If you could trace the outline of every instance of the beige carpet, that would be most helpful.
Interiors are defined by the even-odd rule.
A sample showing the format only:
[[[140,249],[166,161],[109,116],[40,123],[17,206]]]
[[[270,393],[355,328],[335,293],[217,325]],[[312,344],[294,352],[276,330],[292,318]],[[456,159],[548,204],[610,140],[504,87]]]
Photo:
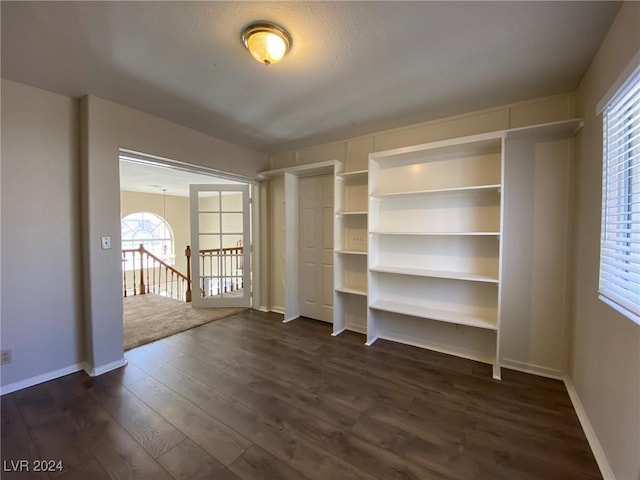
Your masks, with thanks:
[[[218,308],[208,309],[193,308],[190,304],[152,294],[124,297],[124,349],[127,350],[174,334],[245,310],[245,308]]]

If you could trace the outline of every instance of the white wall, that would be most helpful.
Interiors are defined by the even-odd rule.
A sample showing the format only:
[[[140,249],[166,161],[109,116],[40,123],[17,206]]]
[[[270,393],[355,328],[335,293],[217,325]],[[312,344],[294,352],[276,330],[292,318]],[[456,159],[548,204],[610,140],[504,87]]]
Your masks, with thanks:
[[[126,148],[249,177],[268,166],[267,155],[234,145],[155,117],[93,97],[76,100],[2,79],[2,164],[1,187],[2,239],[1,246],[2,260],[1,347],[12,349],[13,362],[2,367],[1,391],[6,392],[85,367],[95,374],[123,364],[122,333],[122,306],[120,252],[119,148]],[[99,248],[101,235],[111,235],[113,249],[104,251]]]
[[[502,194],[504,199],[502,303],[500,337],[502,367],[521,369],[561,379],[567,371],[569,344],[569,305],[568,294],[570,287],[567,273],[570,256],[570,167],[573,163],[575,139],[571,138],[544,141],[527,139],[506,141],[505,180]]]
[[[634,55],[640,51],[640,3],[626,2],[622,7],[578,91],[579,107],[585,119],[585,126],[578,139],[578,157],[576,175],[574,270],[573,327],[572,343],[573,347],[570,375],[589,419],[616,478],[622,480],[636,480],[640,478],[640,327],[597,299],[601,208],[602,156],[602,118],[595,115],[596,106]]]
[[[268,157],[261,153],[229,143],[156,117],[89,95],[81,100],[81,152],[83,244],[84,251],[85,303],[87,361],[97,372],[117,366],[123,362],[122,338],[122,309],[119,249],[100,250],[100,236],[110,235],[115,246],[120,243],[119,171],[118,150],[124,148],[253,178],[268,165]]]
[[[75,100],[2,79],[1,102],[2,126],[1,141],[2,175],[1,213],[2,249],[1,274],[2,278],[1,339],[2,349],[12,349],[13,362],[1,368],[3,392],[16,388],[23,380],[54,371],[77,368],[84,359],[84,347],[81,296],[81,254],[79,208],[78,104]]]

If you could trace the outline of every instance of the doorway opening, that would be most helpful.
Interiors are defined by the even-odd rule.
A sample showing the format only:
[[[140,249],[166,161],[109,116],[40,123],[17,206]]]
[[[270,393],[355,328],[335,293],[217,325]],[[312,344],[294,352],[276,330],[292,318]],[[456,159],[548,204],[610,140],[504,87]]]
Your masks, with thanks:
[[[127,150],[120,150],[120,185],[124,342],[126,350],[235,313],[252,306],[252,224],[251,199],[253,180],[222,172]]]

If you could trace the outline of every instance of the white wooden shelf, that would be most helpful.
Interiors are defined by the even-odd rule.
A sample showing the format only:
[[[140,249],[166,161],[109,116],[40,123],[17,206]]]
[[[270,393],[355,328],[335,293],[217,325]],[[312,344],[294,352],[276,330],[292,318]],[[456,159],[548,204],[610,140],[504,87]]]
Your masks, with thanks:
[[[501,188],[501,184],[491,184],[487,185],[479,185],[459,187],[454,187],[434,189],[418,190],[415,191],[397,192],[378,194],[374,193],[370,195],[373,198],[398,197],[401,196],[420,195],[439,194],[445,193],[468,192],[494,191],[499,192]]]
[[[363,177],[367,176],[368,172],[368,170],[357,170],[359,171],[344,172],[337,175],[338,178],[348,179],[350,178]]]
[[[338,287],[334,289],[338,292],[362,296],[367,296],[367,292],[366,291],[353,288],[345,287]]]
[[[373,153],[369,156],[370,160],[376,160],[393,156],[396,161],[403,161],[407,159],[419,158],[421,161],[433,158],[446,158],[452,155],[460,156],[479,155],[490,153],[499,152],[504,131],[493,132],[469,136],[460,138],[450,139],[405,147]]]
[[[349,255],[364,255],[366,256],[368,252],[366,251],[346,250],[337,250],[334,252],[338,254]]]
[[[500,237],[500,232],[433,232],[406,232],[394,231],[396,232],[388,231],[371,231],[368,233],[376,235],[396,235],[419,236],[496,236]]]
[[[379,265],[370,267],[370,271],[374,272],[394,274],[414,276],[448,279],[479,282],[492,283],[498,283],[499,279],[496,277],[463,272],[457,272],[407,267],[390,266],[382,265]]]
[[[366,211],[344,211],[340,212],[338,212],[335,214],[341,216],[344,215],[366,215],[369,213]]]
[[[505,131],[506,139],[511,140],[527,139],[538,140],[552,140],[562,138],[567,138],[575,135],[584,125],[584,121],[581,117],[573,119],[547,123],[538,125],[529,126],[510,129]]]
[[[331,160],[329,161],[319,162],[311,164],[294,166],[258,172],[258,179],[267,179],[289,173],[299,177],[313,176],[327,174],[333,174],[336,166],[339,162],[336,160]]]
[[[496,320],[475,315],[421,305],[410,304],[405,302],[398,302],[387,300],[376,300],[370,304],[370,308],[379,310],[433,320],[461,325],[497,331]]]

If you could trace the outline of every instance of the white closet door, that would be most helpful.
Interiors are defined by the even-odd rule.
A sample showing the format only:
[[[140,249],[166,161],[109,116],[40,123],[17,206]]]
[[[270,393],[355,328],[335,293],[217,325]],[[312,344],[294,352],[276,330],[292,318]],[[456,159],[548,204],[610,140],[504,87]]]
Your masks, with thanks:
[[[333,175],[323,175],[310,177],[300,178],[299,185],[299,256],[299,279],[300,315],[332,323],[333,316]]]

